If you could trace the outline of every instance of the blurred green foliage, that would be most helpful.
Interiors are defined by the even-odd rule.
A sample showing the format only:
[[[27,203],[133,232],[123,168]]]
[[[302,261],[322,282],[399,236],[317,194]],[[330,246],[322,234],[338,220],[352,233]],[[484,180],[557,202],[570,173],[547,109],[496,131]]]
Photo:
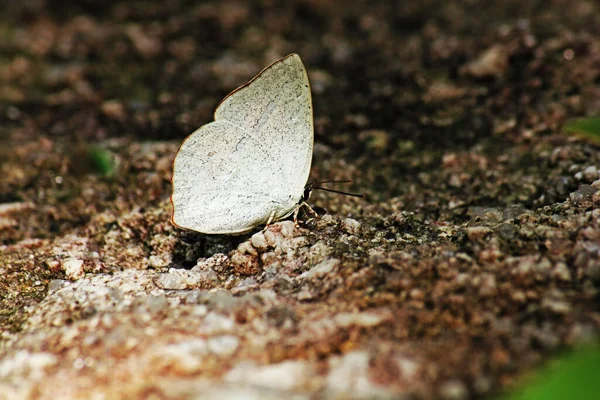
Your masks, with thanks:
[[[563,127],[563,131],[582,137],[591,141],[595,144],[600,145],[600,116],[596,117],[591,117],[574,119],[567,121]],[[600,393],[597,397],[600,398]]]
[[[111,152],[101,147],[97,146],[88,146],[87,153],[93,170],[99,173],[103,176],[108,178],[113,177],[116,171],[116,160]]]
[[[586,345],[553,360],[529,379],[523,382],[523,386],[503,398],[505,400],[587,400],[600,399],[600,345]]]

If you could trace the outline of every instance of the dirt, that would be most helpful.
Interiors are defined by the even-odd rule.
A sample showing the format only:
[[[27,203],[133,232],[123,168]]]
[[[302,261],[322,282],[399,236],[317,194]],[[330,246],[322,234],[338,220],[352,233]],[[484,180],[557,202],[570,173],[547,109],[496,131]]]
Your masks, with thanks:
[[[560,351],[597,338],[600,328],[600,152],[596,145],[565,134],[560,127],[571,118],[600,115],[600,7],[595,1],[474,1],[366,2],[317,1],[211,2],[47,2],[43,0],[4,4],[0,19],[0,276],[0,398],[161,398],[282,398],[488,398],[514,387],[528,373]],[[364,199],[315,192],[310,202],[321,217],[303,216],[299,229],[287,220],[243,236],[209,236],[174,228],[169,222],[171,161],[183,138],[210,119],[221,98],[275,60],[293,52],[300,54],[310,74],[315,114],[315,146],[311,179],[353,180],[344,190],[365,193]]]

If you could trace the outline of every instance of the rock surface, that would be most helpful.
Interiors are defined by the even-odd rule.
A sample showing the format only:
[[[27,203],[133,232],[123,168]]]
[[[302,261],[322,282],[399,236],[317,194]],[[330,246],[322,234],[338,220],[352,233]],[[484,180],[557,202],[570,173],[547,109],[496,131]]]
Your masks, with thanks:
[[[168,2],[8,2],[0,19],[0,138],[0,399],[129,399],[168,398],[239,399],[374,398],[461,399],[490,397],[513,386],[520,377],[558,351],[599,335],[600,242],[600,153],[595,145],[563,134],[561,126],[569,118],[600,114],[600,6],[593,1],[554,1],[540,7],[532,0],[501,2],[316,2]],[[310,202],[320,216],[303,215],[299,227],[285,220],[243,236],[207,236],[174,228],[169,222],[171,161],[183,137],[210,120],[219,100],[270,62],[293,51],[302,55],[312,81],[315,110],[315,145],[312,179],[354,181],[348,191],[366,193],[365,199],[315,192]]]

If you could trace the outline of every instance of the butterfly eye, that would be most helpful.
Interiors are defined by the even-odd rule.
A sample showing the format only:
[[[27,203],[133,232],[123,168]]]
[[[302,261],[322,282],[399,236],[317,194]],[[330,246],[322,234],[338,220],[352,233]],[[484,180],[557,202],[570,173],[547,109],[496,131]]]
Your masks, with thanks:
[[[312,184],[309,184],[304,187],[304,191],[303,195],[302,200],[305,201],[309,200],[312,193],[313,187],[312,189]]]

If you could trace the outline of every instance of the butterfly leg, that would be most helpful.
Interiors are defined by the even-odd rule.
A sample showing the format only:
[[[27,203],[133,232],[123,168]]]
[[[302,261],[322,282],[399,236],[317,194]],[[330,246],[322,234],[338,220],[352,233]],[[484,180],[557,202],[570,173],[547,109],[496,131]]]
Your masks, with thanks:
[[[313,215],[313,216],[318,217],[318,215],[306,202],[302,202],[296,206],[293,217],[294,222],[296,227],[298,228],[299,226],[297,222],[298,213],[303,206],[307,208]]]
[[[266,223],[264,229],[263,227],[263,231],[267,230],[267,229],[273,221],[275,214],[275,210],[273,210],[270,214],[268,219]]]
[[[302,202],[300,206],[301,207],[303,206],[307,208],[310,213],[315,217],[318,217],[318,215],[312,208],[308,203],[304,202]]]

